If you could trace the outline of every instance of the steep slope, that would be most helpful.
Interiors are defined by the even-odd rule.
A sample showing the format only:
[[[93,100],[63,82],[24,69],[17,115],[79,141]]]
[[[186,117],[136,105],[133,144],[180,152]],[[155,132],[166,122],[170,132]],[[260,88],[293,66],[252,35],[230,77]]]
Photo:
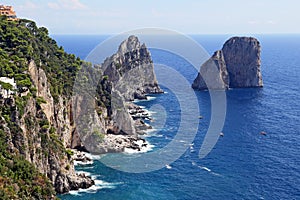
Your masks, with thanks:
[[[259,87],[263,86],[261,71],[260,67],[261,65],[260,55],[261,49],[260,43],[257,39],[250,37],[234,37],[225,42],[222,50],[229,75],[230,82],[229,86],[232,88],[247,87]]]
[[[158,85],[154,72],[154,68],[150,53],[144,43],[142,46],[136,36],[131,36],[122,42],[119,47],[117,52],[113,55],[109,57],[99,66],[95,66],[94,70],[90,71],[81,70],[80,77],[76,82],[76,96],[73,107],[76,108],[74,119],[77,126],[76,128],[82,143],[88,151],[95,153],[120,152],[126,147],[132,146],[135,141],[139,139],[138,134],[143,132],[139,130],[147,128],[143,124],[140,119],[134,120],[129,111],[128,102],[135,99],[142,99],[146,98],[146,94],[153,93],[161,93],[162,91]],[[99,105],[104,104],[106,109],[95,109],[95,104]],[[94,87],[97,87],[96,98],[95,103],[93,98],[95,91]],[[88,78],[89,82],[85,82]]]
[[[0,104],[0,124],[2,135],[1,142],[8,144],[1,156],[1,165],[4,163],[10,163],[8,167],[12,174],[8,175],[5,171],[0,170],[0,178],[12,183],[19,189],[13,190],[8,199],[15,198],[37,198],[40,194],[42,199],[53,198],[54,190],[59,193],[67,192],[72,189],[85,188],[91,186],[93,182],[91,178],[76,174],[74,168],[73,162],[71,158],[72,151],[67,149],[71,144],[71,133],[74,129],[74,125],[72,121],[70,107],[70,99],[72,92],[72,86],[77,72],[81,65],[82,61],[73,55],[65,53],[62,47],[58,47],[55,41],[48,37],[47,29],[36,27],[35,23],[29,20],[11,21],[7,21],[5,17],[1,17],[0,32],[0,77],[5,77],[1,80],[10,80],[15,81],[16,88],[10,87],[10,83],[0,82],[1,87]],[[22,180],[27,177],[23,177],[21,182],[14,178],[17,172],[15,166],[21,161],[36,171],[36,176],[45,175],[44,184],[36,185],[39,187],[34,191],[28,187],[36,182],[35,178]],[[5,182],[0,182],[0,187],[3,192],[11,189]],[[50,181],[54,187],[49,187],[46,181]],[[3,95],[5,90],[9,91],[9,95]],[[26,187],[22,185],[22,181],[26,181]]]
[[[197,76],[192,85],[193,88],[201,90],[210,88],[211,89],[225,89],[232,88],[255,87],[262,87],[263,85],[261,72],[261,68],[260,53],[261,49],[259,41],[257,39],[250,37],[233,37],[226,41],[223,46],[222,50],[216,51],[212,57],[206,62],[201,66],[200,71]]]
[[[144,99],[146,98],[145,94],[156,93],[161,93],[162,91],[159,87],[155,76],[153,62],[150,53],[144,44],[141,45],[140,42],[136,36],[130,36],[129,38],[122,42],[118,49],[117,53],[106,59],[102,66],[101,66],[104,72],[104,75],[107,75],[110,81],[114,84],[114,88],[119,91],[121,95],[126,99],[124,100]]]
[[[145,98],[147,93],[158,93],[162,92],[157,83],[150,54],[145,45],[141,45],[136,37],[131,36],[120,45],[118,52],[106,60],[102,66],[93,66],[89,63],[85,63],[71,54],[67,54],[62,47],[58,47],[55,41],[49,37],[47,29],[42,27],[38,28],[34,22],[23,19],[16,21],[9,21],[4,17],[0,17],[0,128],[0,142],[1,146],[0,163],[0,194],[4,194],[5,199],[26,199],[55,199],[55,192],[63,193],[80,188],[87,188],[94,184],[93,179],[82,174],[76,174],[74,167],[73,153],[72,149],[87,150],[94,153],[121,152],[127,147],[139,148],[135,144],[139,140],[137,127],[145,128],[140,119],[134,121],[128,109],[138,109],[126,102],[135,98]],[[28,169],[33,172],[30,176]],[[18,176],[21,172],[25,176]],[[145,141],[141,140],[144,146]],[[77,93],[78,88],[81,92]]]
[[[193,89],[203,90],[208,88],[208,84],[211,89],[227,89],[229,86],[229,78],[224,58],[223,53],[221,50],[215,52],[213,56],[201,66],[200,71],[197,76],[192,85]]]

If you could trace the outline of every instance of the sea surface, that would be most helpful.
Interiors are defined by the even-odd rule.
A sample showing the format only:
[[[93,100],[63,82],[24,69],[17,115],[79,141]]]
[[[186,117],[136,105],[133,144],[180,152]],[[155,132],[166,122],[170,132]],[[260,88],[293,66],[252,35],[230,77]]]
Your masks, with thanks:
[[[176,161],[159,170],[146,173],[128,173],[109,168],[96,158],[93,165],[75,167],[79,171],[84,171],[96,179],[96,185],[87,190],[73,191],[69,194],[58,196],[64,200],[70,199],[137,200],[177,199],[184,200],[213,199],[300,199],[300,59],[300,35],[256,35],[262,45],[262,71],[264,88],[240,89],[233,89],[226,92],[227,108],[226,117],[223,130],[224,137],[220,137],[213,149],[205,158],[199,160],[199,151],[210,122],[211,106],[209,91],[195,91],[201,113],[195,113],[196,119],[200,114],[204,118],[199,120],[197,135],[185,153]],[[146,121],[155,128],[146,138],[153,146],[154,151],[167,145],[174,137],[178,130],[181,111],[175,92],[166,87],[162,86],[166,93],[158,95],[151,95],[148,101],[139,101],[138,104],[150,110],[158,105],[163,107],[167,115],[157,112],[152,112],[153,121]],[[63,46],[67,52],[72,53],[84,59],[93,48],[109,36],[87,36],[53,35],[59,45]],[[198,71],[193,68],[185,60],[170,53],[157,50],[150,49],[154,63],[161,63],[172,66],[184,76],[190,84],[196,76]],[[226,35],[191,35],[193,39],[199,43],[211,54],[216,50],[221,49],[223,44],[230,36]],[[267,135],[261,135],[260,131],[265,131]],[[166,121],[162,126],[161,121]],[[192,114],[195,110],[189,110]]]

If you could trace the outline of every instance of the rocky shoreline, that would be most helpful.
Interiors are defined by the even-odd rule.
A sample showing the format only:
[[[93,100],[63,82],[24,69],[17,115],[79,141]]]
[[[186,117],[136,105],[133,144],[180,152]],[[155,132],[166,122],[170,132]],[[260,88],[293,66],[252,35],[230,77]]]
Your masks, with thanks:
[[[119,153],[123,152],[127,149],[131,149],[140,152],[143,148],[147,148],[149,144],[146,140],[140,137],[141,135],[145,135],[147,130],[152,129],[152,127],[143,121],[146,119],[150,120],[152,119],[148,111],[141,107],[131,102],[127,102],[126,105],[127,110],[134,122],[134,126],[137,134],[136,135],[122,134],[115,134],[114,132],[110,132],[106,133],[97,152],[98,154],[113,153]],[[73,160],[86,163],[92,161],[84,156],[84,151],[74,149],[75,155],[77,157],[73,157]]]
[[[107,133],[104,138],[99,151],[103,154],[108,153],[144,153],[151,150],[152,146],[144,139],[139,136],[145,135],[147,130],[152,129],[151,126],[144,122],[144,118],[150,120],[152,119],[148,111],[137,105],[131,102],[127,102],[126,106],[130,115],[134,121],[134,125],[137,133],[137,135],[129,135],[111,134]],[[81,150],[76,149],[72,149],[73,154],[71,157],[71,159],[74,164],[74,166],[79,165],[92,165],[94,162],[94,155],[91,155],[89,152],[82,150],[86,148],[79,149]],[[72,187],[72,190],[77,190],[81,188],[88,188],[95,185],[95,180],[90,176],[85,174],[81,172],[76,172],[77,178],[80,183],[87,183],[87,185],[79,185],[76,187]],[[90,180],[90,182],[82,181],[84,179]]]

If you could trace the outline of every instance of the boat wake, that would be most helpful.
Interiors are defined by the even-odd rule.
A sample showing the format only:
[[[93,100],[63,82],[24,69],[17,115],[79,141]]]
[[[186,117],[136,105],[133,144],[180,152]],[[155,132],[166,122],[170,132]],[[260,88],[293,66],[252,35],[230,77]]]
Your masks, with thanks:
[[[210,173],[213,175],[218,176],[222,176],[222,175],[212,171],[210,168],[204,166],[198,165],[197,166],[197,162],[196,164],[193,160],[192,165],[197,167]]]

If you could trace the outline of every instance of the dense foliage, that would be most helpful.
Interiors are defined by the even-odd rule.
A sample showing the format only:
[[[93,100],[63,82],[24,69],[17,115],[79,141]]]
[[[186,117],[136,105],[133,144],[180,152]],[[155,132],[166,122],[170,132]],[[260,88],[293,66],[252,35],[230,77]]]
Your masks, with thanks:
[[[34,60],[36,64],[44,70],[51,85],[51,93],[56,102],[59,95],[63,95],[70,96],[72,92],[72,87],[78,70],[80,69],[82,62],[78,57],[76,59],[75,55],[66,53],[62,47],[58,47],[55,40],[54,40],[48,36],[48,30],[43,27],[38,28],[33,21],[22,19],[18,21],[8,21],[4,16],[0,16],[0,77],[4,77],[15,78],[19,91],[24,87],[31,88],[31,82],[28,74],[24,73],[28,68],[29,61]]]
[[[19,155],[13,155],[7,152],[7,145],[5,141],[5,133],[0,129],[0,198],[4,200],[17,199],[47,199],[55,194],[52,186],[48,179],[43,175],[39,173],[35,167],[21,156]]]
[[[31,138],[32,141],[41,141],[41,152],[43,156],[47,156],[48,152],[53,152],[60,156],[69,155],[58,136],[54,127],[49,123],[41,109],[40,105],[47,102],[41,97],[36,97],[36,89],[33,85],[28,72],[28,63],[33,60],[38,67],[42,68],[45,72],[50,85],[50,91],[56,103],[60,95],[67,99],[71,96],[76,75],[82,64],[82,61],[74,55],[66,53],[62,47],[58,47],[55,41],[48,36],[48,31],[45,27],[38,28],[33,21],[22,19],[18,21],[8,21],[5,16],[0,16],[0,77],[14,78],[17,85],[17,90],[14,99],[15,103],[6,103],[0,96],[0,199],[48,199],[55,195],[52,185],[47,178],[43,175],[29,162],[23,156],[21,151],[30,150],[30,143],[29,147],[17,146],[19,153],[12,152],[7,147],[7,135],[3,123],[7,125],[12,135],[19,137],[22,131],[17,123],[15,118],[21,118],[24,113],[24,108],[29,98],[34,97],[36,102],[38,117],[33,116],[25,118],[26,126],[29,131],[33,126],[38,128],[33,130],[40,130],[37,138]],[[0,81],[1,87],[6,90],[14,90],[10,84]],[[22,96],[16,95],[28,90],[27,96]],[[33,133],[28,135],[32,137]]]

